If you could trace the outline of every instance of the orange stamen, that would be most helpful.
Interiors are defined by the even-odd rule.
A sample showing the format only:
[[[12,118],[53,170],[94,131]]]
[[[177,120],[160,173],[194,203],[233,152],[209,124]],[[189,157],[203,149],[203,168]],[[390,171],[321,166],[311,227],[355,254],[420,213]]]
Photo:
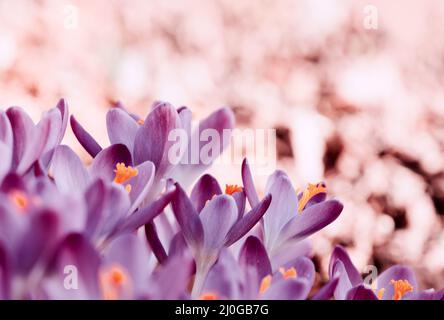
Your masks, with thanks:
[[[285,280],[292,278],[296,278],[297,276],[297,272],[295,268],[293,267],[290,268],[286,270],[283,268],[279,268],[279,270]]]
[[[299,201],[298,206],[298,210],[299,214],[305,207],[309,201],[311,199],[315,196],[320,193],[326,193],[327,191],[326,186],[322,183],[315,184],[311,184],[309,183],[307,187],[303,192],[301,199]]]
[[[266,292],[270,286],[272,278],[272,276],[270,275],[266,275],[262,280],[260,286],[259,293],[262,294]]]
[[[138,170],[130,166],[125,166],[125,164],[123,163],[118,163],[116,164],[116,168],[114,171],[115,175],[114,182],[119,183],[117,184],[122,184],[124,183],[133,177],[137,176],[138,174]]]
[[[199,300],[216,300],[218,299],[218,295],[215,293],[210,292],[206,293],[203,293],[199,298]]]
[[[129,283],[129,278],[126,272],[122,267],[118,266],[111,266],[100,271],[100,284],[102,292],[104,299],[109,300],[115,300],[122,296],[125,289],[128,289]]]
[[[382,288],[378,290],[377,294],[377,298],[380,300],[382,300],[383,296],[385,292],[385,288]]]
[[[243,190],[243,188],[242,187],[235,184],[236,185],[230,185],[226,184],[225,193],[225,194],[232,195],[237,192],[242,192]]]
[[[142,119],[138,119],[140,120],[137,120],[137,122],[139,125],[143,125],[145,122],[146,121]]]
[[[10,198],[11,200],[18,209],[23,212],[24,211],[26,210],[29,204],[29,202],[27,197],[24,192],[17,190],[15,190],[10,193]]]
[[[407,281],[409,280],[391,280],[390,284],[391,283],[393,285],[394,289],[394,294],[392,298],[394,300],[401,300],[404,295],[409,292],[413,291],[413,286]]]

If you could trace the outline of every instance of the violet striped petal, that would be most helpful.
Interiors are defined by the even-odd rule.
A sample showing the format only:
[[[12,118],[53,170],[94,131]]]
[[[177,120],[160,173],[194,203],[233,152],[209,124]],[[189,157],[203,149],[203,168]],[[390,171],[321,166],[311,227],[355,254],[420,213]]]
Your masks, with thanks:
[[[121,109],[117,108],[111,108],[107,113],[106,118],[107,130],[109,139],[112,144],[124,144],[132,154],[134,148],[134,142],[137,132],[139,128],[139,124],[126,112]]]
[[[248,213],[244,215],[241,219],[236,222],[226,235],[224,243],[225,246],[230,246],[250,231],[263,216],[269,208],[272,201],[272,195],[268,195],[260,202]]]
[[[363,285],[357,285],[359,286],[353,288],[347,293],[346,300],[378,300],[377,296],[375,294],[372,290],[367,288]]]
[[[242,179],[245,193],[251,207],[255,206],[259,203],[259,199],[255,188],[253,179],[249,164],[247,159],[246,158],[243,160],[241,172],[242,170]]]
[[[127,166],[132,166],[132,161],[131,154],[126,146],[122,144],[114,144],[104,149],[97,154],[89,168],[90,175],[94,177],[98,177],[103,179],[106,181],[111,181],[114,179],[116,166],[119,163],[123,163]]]
[[[301,240],[320,230],[335,220],[340,214],[342,212],[343,206],[338,200],[329,200],[311,206],[300,213],[294,212],[295,216],[284,227],[280,235],[280,240],[283,242],[292,239],[296,239]]]
[[[216,196],[204,207],[199,216],[204,230],[204,250],[208,252],[213,252],[219,250],[224,244],[227,234],[230,230],[236,220],[237,214],[237,209],[235,201],[231,196],[225,195]]]
[[[150,222],[146,224],[145,225],[145,235],[148,243],[153,253],[160,264],[164,264],[168,258],[167,254],[162,244],[158,235],[156,227],[153,221]]]
[[[188,197],[185,192],[179,184],[175,182],[176,190],[175,194],[172,200],[172,206],[173,212],[180,227],[184,238],[189,246],[194,249],[202,246],[204,241],[204,231],[202,223],[196,210]]]
[[[239,261],[242,266],[247,267],[252,267],[256,271],[258,278],[258,282],[266,276],[271,274],[272,272],[271,264],[265,248],[262,243],[258,238],[253,236],[249,236],[244,243],[240,251],[239,257]]]
[[[353,264],[348,254],[345,249],[341,246],[337,245],[334,249],[330,259],[329,268],[329,277],[332,278],[334,277],[334,266],[337,261],[341,261],[343,264],[348,277],[352,285],[352,286],[356,286],[362,283],[363,280],[359,272]]]
[[[56,148],[53,159],[51,172],[55,182],[61,192],[67,193],[82,192],[87,186],[89,182],[89,176],[82,162],[72,149],[65,145],[61,145]]]
[[[148,205],[138,210],[129,216],[124,223],[113,232],[113,235],[116,235],[134,231],[153,220],[156,216],[163,212],[164,208],[171,202],[174,197],[176,190],[172,189],[165,192],[159,196],[156,200],[152,202]]]
[[[71,127],[73,132],[75,136],[79,142],[88,153],[94,158],[102,149],[102,148],[98,143],[83,127],[75,118],[72,114],[70,120]]]
[[[213,198],[213,196],[222,194],[220,187],[217,180],[212,176],[208,174],[205,174],[197,181],[192,190],[190,198],[196,209],[199,213],[204,208],[207,202]]]
[[[238,213],[237,220],[240,220],[243,216],[245,211],[246,205],[246,196],[244,191],[240,191],[242,192],[236,192],[232,194],[232,196],[236,202],[237,207],[238,209]]]
[[[162,177],[168,173],[173,166],[169,158],[169,150],[176,143],[169,140],[169,135],[173,130],[181,128],[181,122],[176,110],[170,105],[161,105],[150,112],[146,119],[144,124],[140,126],[135,138],[134,147],[134,160],[135,164],[139,164],[145,161],[149,161],[153,162],[156,168],[156,177]]]

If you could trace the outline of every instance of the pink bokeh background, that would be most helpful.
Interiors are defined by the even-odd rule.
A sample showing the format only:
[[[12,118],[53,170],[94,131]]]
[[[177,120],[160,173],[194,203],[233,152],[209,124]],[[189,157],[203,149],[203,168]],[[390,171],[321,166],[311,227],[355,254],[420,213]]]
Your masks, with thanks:
[[[154,99],[191,107],[196,119],[223,105],[232,106],[240,128],[276,128],[278,135],[278,167],[290,173],[295,187],[325,179],[331,195],[344,201],[345,211],[338,220],[313,238],[313,251],[321,273],[325,271],[332,248],[337,243],[346,246],[358,267],[363,271],[366,265],[374,264],[381,270],[394,263],[405,263],[414,267],[423,286],[444,287],[444,37],[444,2],[439,0],[347,1],[332,0],[228,1],[186,0],[148,1],[143,0],[41,1],[0,1],[0,107],[22,106],[37,120],[42,111],[54,106],[61,96],[67,100],[71,112],[103,145],[107,145],[105,113],[118,100],[134,113],[145,115]],[[216,166],[211,171],[225,183],[240,182],[240,167],[234,166],[228,170]],[[375,9],[377,14],[377,29],[365,28],[369,10]],[[69,130],[64,142],[81,152],[80,147]],[[259,175],[255,178],[259,188],[264,188],[266,177]]]

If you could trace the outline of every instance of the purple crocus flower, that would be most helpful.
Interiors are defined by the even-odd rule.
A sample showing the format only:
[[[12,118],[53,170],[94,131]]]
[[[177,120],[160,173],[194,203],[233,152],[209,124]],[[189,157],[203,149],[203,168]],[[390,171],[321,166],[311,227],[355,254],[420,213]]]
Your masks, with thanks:
[[[273,199],[262,221],[263,227],[263,232],[262,236],[268,253],[269,253],[274,269],[287,260],[292,258],[294,250],[288,250],[298,244],[297,243],[323,228],[335,220],[339,216],[344,206],[337,200],[325,200],[326,196],[326,189],[324,184],[311,185],[298,196],[289,178],[284,172],[277,170],[269,178],[265,190],[266,194],[271,194]],[[255,206],[259,200],[256,193],[251,172],[247,160],[244,160],[242,167],[242,177],[246,195],[250,205]],[[280,259],[276,259],[279,255]]]
[[[332,254],[329,267],[330,282],[325,287],[334,287],[330,284],[337,283],[333,294],[336,299],[359,300],[398,300],[421,299],[442,299],[444,292],[443,290],[437,292],[432,289],[421,291],[419,290],[414,272],[409,267],[398,265],[391,266],[379,275],[372,285],[365,284],[359,272],[353,264],[345,249],[340,246],[336,246]],[[327,290],[324,290],[326,295],[321,298],[328,298],[327,294]]]
[[[75,193],[84,198],[88,213],[88,218],[85,225],[85,233],[97,243],[101,245],[105,244],[110,238],[126,232],[131,232],[150,221],[157,215],[161,213],[163,209],[171,200],[174,188],[168,190],[148,204],[144,201],[152,186],[155,169],[153,163],[146,161],[132,168],[132,156],[123,144],[115,144],[99,152],[94,159],[89,168],[85,168],[78,156],[67,146],[60,146],[56,148],[51,168],[52,175],[59,190],[66,193]]]
[[[196,275],[192,295],[195,299],[200,293],[208,272],[211,267],[217,260],[220,250],[224,247],[228,247],[241,238],[259,221],[269,206],[271,201],[271,196],[267,196],[260,202],[255,205],[251,211],[244,215],[242,207],[240,215],[239,208],[234,196],[221,193],[216,181],[210,176],[206,175],[197,183],[195,188],[192,193],[192,200],[187,196],[185,192],[179,184],[175,182],[176,192],[172,202],[172,208],[177,221],[181,229],[181,234],[192,252],[196,262]],[[203,185],[214,186],[210,189],[202,188]]]
[[[163,102],[155,102],[151,111],[144,120],[129,113],[122,107],[112,108],[107,115],[107,126],[109,139],[112,144],[124,144],[130,152],[136,166],[149,160],[154,164],[156,172],[152,189],[148,198],[153,199],[164,186],[167,179],[171,178],[185,186],[194,181],[222,152],[229,143],[229,139],[224,139],[205,162],[201,160],[200,153],[206,142],[199,141],[200,135],[207,129],[214,129],[220,137],[224,136],[224,130],[231,130],[234,126],[234,117],[232,111],[227,108],[222,108],[216,111],[200,122],[196,129],[192,133],[191,126],[191,113],[188,108],[182,107],[176,110],[171,104]],[[71,116],[71,125],[76,136],[84,148],[94,157],[99,153],[102,148],[86,130],[77,122],[75,118]],[[182,130],[186,135],[185,139],[177,141],[173,133]],[[177,153],[172,158],[173,150]]]
[[[54,149],[61,141],[63,137],[67,126],[68,108],[63,99],[59,101],[56,107],[44,113],[40,121],[36,125],[23,109],[16,107],[12,107],[4,111],[0,111],[0,151],[2,155],[2,160],[0,166],[0,181],[7,172],[11,171],[20,174],[26,174],[35,164],[40,170],[44,170],[49,164]]]
[[[238,299],[295,300],[306,299],[313,284],[315,272],[313,263],[307,257],[299,257],[290,262],[286,265],[281,267],[279,271],[272,273],[271,269],[271,265],[265,249],[258,237],[250,236],[246,240],[240,252],[239,261],[236,261],[228,250],[224,249],[221,253],[217,263],[213,266],[208,275],[201,298],[206,299]]]

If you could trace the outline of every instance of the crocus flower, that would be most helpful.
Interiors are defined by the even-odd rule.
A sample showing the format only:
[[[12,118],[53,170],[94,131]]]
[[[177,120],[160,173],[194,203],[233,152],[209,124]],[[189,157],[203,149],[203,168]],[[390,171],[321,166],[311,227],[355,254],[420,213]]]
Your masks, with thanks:
[[[0,166],[0,180],[9,170],[21,174],[25,174],[35,165],[42,169],[46,169],[51,159],[54,148],[61,142],[67,126],[68,108],[63,99],[59,101],[56,107],[44,113],[40,121],[36,125],[23,109],[16,107],[11,107],[5,111],[0,111],[0,149],[2,156],[2,160]]]
[[[361,300],[397,300],[420,299],[443,299],[443,290],[437,292],[433,289],[429,289],[424,291],[419,290],[414,272],[409,267],[398,265],[391,266],[379,275],[372,285],[362,283],[364,282],[359,272],[353,264],[345,249],[340,246],[336,246],[332,254],[329,267],[329,275],[337,284],[333,294],[336,299]]]
[[[204,287],[203,293],[199,298],[206,299],[251,299],[282,300],[280,299],[293,300],[306,299],[313,284],[315,272],[313,263],[307,257],[298,257],[286,265],[281,267],[277,272],[273,273],[271,269],[271,265],[264,247],[259,239],[253,236],[249,236],[246,240],[240,252],[239,259],[237,262],[228,250],[224,249],[221,253],[218,262],[214,265],[210,271]]]
[[[161,213],[164,207],[168,204],[172,197],[173,190],[169,190],[149,203],[143,203],[152,185],[154,174],[154,165],[148,161],[142,163],[133,168],[131,155],[125,146],[121,144],[115,144],[99,152],[94,159],[89,168],[85,168],[78,156],[67,146],[60,146],[56,148],[51,168],[52,175],[57,186],[64,193],[76,193],[80,196],[84,197],[88,212],[88,218],[85,225],[85,232],[97,243],[102,245],[112,237],[125,232],[130,232],[147,223],[157,215]]]
[[[277,170],[269,178],[265,190],[266,194],[271,194],[273,199],[263,219],[263,237],[266,249],[270,256],[275,269],[274,257],[284,254],[284,259],[277,263],[280,264],[293,257],[292,252],[289,247],[320,230],[335,220],[339,215],[344,207],[338,200],[325,200],[326,196],[326,189],[324,184],[311,185],[298,196],[289,178],[284,172]],[[259,201],[256,193],[251,172],[247,160],[244,160],[242,167],[242,177],[246,195],[249,202],[254,207]]]
[[[211,267],[217,260],[220,250],[224,247],[229,246],[242,237],[258,222],[265,212],[270,204],[271,200],[271,196],[267,196],[245,215],[240,215],[238,206],[234,197],[226,194],[219,194],[220,188],[215,187],[213,190],[216,194],[202,206],[202,201],[210,196],[205,196],[198,191],[193,192],[193,199],[198,199],[193,203],[179,184],[175,182],[176,188],[176,192],[172,202],[172,207],[174,214],[181,229],[181,234],[194,255],[196,263],[196,273],[192,296],[197,297],[200,293],[208,272]],[[207,175],[204,179],[211,185],[215,185]],[[197,183],[197,190],[205,190],[205,188],[201,189],[199,185],[205,182]]]
[[[185,186],[195,180],[219,155],[229,143],[229,139],[224,139],[205,162],[200,157],[201,150],[205,145],[205,141],[201,141],[200,134],[207,129],[214,129],[221,138],[224,134],[224,130],[234,128],[234,117],[232,111],[227,108],[219,109],[200,122],[196,129],[191,134],[191,113],[188,108],[182,107],[176,110],[171,104],[163,102],[155,102],[151,111],[144,120],[129,113],[122,107],[112,108],[107,115],[107,126],[109,139],[112,144],[124,144],[130,152],[136,166],[149,160],[154,164],[156,171],[152,190],[148,198],[154,198],[163,187],[167,179],[171,178]],[[84,148],[94,157],[99,153],[102,148],[86,130],[77,122],[75,118],[71,116],[71,125],[76,136]],[[177,141],[171,135],[176,129],[186,133],[186,139]],[[173,150],[177,152],[172,162],[171,155]]]

